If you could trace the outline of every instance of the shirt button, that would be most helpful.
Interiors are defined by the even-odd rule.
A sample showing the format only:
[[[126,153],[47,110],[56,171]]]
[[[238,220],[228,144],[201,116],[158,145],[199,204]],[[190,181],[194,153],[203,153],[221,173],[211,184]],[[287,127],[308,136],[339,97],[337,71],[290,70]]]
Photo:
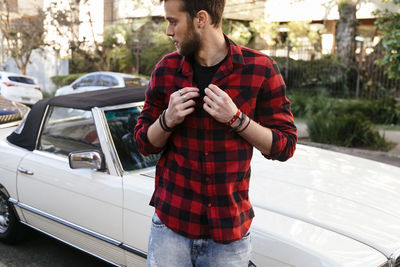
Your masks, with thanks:
[[[205,156],[209,156],[208,155],[207,151],[206,153],[204,153]]]
[[[211,203],[208,203],[208,206],[209,208],[213,206],[212,205]]]
[[[207,181],[205,182],[209,182],[210,180],[211,179],[207,177],[205,180]]]

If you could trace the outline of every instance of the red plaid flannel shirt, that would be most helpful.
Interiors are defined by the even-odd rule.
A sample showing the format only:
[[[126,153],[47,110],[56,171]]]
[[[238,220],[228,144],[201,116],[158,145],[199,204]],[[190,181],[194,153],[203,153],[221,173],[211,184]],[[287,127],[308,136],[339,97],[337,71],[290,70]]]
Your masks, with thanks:
[[[193,82],[193,73],[189,60],[175,52],[164,57],[157,65],[153,73],[146,94],[145,104],[135,129],[135,134],[140,152],[146,155],[163,152],[156,168],[155,190],[150,203],[156,210],[157,214],[163,223],[175,232],[192,239],[211,238],[220,243],[228,243],[242,238],[249,229],[254,213],[248,197],[250,169],[253,147],[237,133],[229,131],[230,127],[215,120],[202,109],[203,101],[199,97],[195,112],[190,115],[174,130],[165,147],[161,148],[154,147],[147,138],[148,128],[168,106],[170,94],[184,87],[197,87]],[[263,54],[235,44],[226,37],[229,48],[229,56],[213,77],[212,83],[218,86],[230,96],[238,108],[258,123],[271,129],[273,134],[273,142],[270,155],[264,155],[267,159],[286,160],[293,155],[297,139],[297,132],[290,109],[290,102],[285,96],[285,85],[275,62]]]

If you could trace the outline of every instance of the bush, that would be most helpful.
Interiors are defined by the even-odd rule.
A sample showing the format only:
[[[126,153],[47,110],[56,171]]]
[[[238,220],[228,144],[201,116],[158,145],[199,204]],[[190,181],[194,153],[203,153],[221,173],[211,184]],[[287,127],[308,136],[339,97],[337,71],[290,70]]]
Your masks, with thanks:
[[[337,113],[345,113],[349,114],[357,112],[361,113],[369,119],[372,123],[379,124],[400,124],[400,109],[397,105],[396,100],[392,97],[385,97],[380,99],[372,100],[346,101],[341,105],[337,107]]]
[[[56,85],[56,88],[61,88],[59,87],[65,86],[70,84],[80,77],[86,74],[87,73],[73,73],[75,74],[64,75],[52,76],[51,78],[52,82]]]
[[[400,124],[400,108],[396,101],[393,97],[388,97],[377,99],[368,100],[364,99],[356,100],[352,100],[348,99],[340,100],[329,97],[324,94],[306,93],[299,91],[294,91],[292,90],[288,92],[288,97],[292,104],[291,103],[292,112],[295,117],[308,118],[321,113],[333,116],[338,116],[350,114],[360,113],[374,124]]]
[[[388,151],[391,145],[375,130],[374,130],[371,123],[362,113],[357,112],[352,114],[344,114],[339,116],[335,116],[323,114],[317,115],[312,117],[307,124],[310,137],[312,141],[348,147],[362,147]]]
[[[354,95],[353,88],[355,88],[357,76],[357,70],[355,66],[349,67],[345,66],[342,62],[334,58],[327,58],[329,57],[320,59],[308,61],[300,60],[289,60],[289,76],[286,82],[287,88],[292,89],[316,92],[324,91],[331,95],[349,96]],[[283,76],[286,70],[286,58],[274,58],[277,62]]]

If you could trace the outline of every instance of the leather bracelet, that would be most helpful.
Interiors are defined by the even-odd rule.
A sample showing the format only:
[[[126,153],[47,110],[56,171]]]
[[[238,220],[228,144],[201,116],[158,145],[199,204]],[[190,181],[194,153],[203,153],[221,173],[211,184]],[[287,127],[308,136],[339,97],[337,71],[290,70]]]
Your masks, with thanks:
[[[240,121],[239,125],[229,130],[232,131],[230,132],[234,131],[236,132],[243,124],[244,121],[247,116],[242,112],[241,111],[241,116],[238,118]]]
[[[235,115],[234,114],[230,121],[229,120],[226,124],[229,126],[231,126],[239,117],[241,113],[242,112],[238,109]]]
[[[176,128],[174,127],[172,128],[167,126],[165,116],[166,110],[164,110],[160,116],[159,119],[160,125],[163,130],[167,132],[171,132]]]
[[[241,133],[245,131],[248,127],[251,121],[250,117],[249,120],[245,127],[242,128],[244,129],[239,129],[241,130],[235,132],[240,133]]]

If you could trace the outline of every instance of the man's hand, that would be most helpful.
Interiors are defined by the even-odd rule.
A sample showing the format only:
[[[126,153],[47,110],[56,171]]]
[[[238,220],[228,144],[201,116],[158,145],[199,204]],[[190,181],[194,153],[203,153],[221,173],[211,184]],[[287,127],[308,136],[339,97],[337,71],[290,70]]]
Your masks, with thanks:
[[[199,89],[192,87],[185,87],[171,94],[168,107],[165,115],[166,123],[168,127],[172,128],[183,122],[186,116],[190,114],[195,110],[194,107],[196,103],[193,99],[200,96]]]
[[[228,123],[236,113],[238,109],[237,107],[228,94],[215,85],[211,84],[205,89],[204,105],[203,106],[204,110],[210,114],[213,118],[219,122],[224,123]]]

